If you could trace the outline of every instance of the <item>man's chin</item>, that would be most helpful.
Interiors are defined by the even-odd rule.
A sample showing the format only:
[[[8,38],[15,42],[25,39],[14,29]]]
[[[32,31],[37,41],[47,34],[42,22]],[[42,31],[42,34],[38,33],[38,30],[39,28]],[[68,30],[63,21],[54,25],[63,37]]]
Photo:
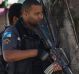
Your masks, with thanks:
[[[31,27],[37,27],[37,24],[33,23],[32,25],[31,23]]]

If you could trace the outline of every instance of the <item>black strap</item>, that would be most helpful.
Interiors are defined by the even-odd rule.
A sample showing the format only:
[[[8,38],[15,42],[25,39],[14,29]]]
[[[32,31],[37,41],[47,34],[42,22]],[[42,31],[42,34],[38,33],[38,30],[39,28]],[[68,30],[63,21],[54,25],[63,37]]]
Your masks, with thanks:
[[[16,26],[15,26],[18,32],[21,39],[21,47],[19,48],[24,49],[25,47],[25,41],[23,39],[25,38],[23,38],[26,33],[26,30],[24,26],[22,25],[24,25],[21,17],[16,24]],[[24,43],[24,44],[23,45],[23,43]]]

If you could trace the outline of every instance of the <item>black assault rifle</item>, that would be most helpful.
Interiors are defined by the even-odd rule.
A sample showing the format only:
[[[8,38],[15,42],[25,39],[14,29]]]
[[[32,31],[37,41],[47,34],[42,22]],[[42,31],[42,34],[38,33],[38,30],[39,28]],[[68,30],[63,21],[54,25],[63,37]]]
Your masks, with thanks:
[[[44,24],[41,23],[41,24],[38,25],[37,30],[39,30],[39,32],[37,31],[40,38],[43,40],[44,44],[46,44],[45,46],[47,46],[49,48],[50,52],[49,54],[51,59],[52,58],[54,60],[54,62],[56,62],[61,65],[60,66],[63,68],[63,72],[64,74],[73,74],[70,68],[69,68],[69,61],[64,51],[62,48],[56,48],[56,46],[55,46],[55,42],[54,42],[52,33],[50,33],[51,31],[49,26],[47,31],[47,33],[46,30],[44,29],[45,26],[44,26]],[[53,64],[53,62],[51,62],[51,65],[45,69],[44,71],[45,74],[52,74],[53,72],[51,68]],[[44,13],[45,13],[45,18],[47,25],[49,25],[49,22],[47,17],[46,10],[45,10],[45,7],[44,4],[42,0],[39,1],[42,3],[44,10]],[[50,35],[48,35],[50,33]],[[51,37],[50,36],[51,35]],[[52,38],[51,37],[52,37]],[[51,60],[52,61],[52,60]]]

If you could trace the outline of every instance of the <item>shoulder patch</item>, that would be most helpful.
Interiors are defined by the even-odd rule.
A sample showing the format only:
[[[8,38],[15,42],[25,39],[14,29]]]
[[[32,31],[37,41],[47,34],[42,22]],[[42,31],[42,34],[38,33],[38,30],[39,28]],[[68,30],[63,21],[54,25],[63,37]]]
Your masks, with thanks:
[[[3,43],[6,44],[4,45],[9,44],[10,40],[11,39],[6,38],[8,39],[3,40]]]
[[[3,35],[3,37],[12,37],[12,32],[5,32]]]

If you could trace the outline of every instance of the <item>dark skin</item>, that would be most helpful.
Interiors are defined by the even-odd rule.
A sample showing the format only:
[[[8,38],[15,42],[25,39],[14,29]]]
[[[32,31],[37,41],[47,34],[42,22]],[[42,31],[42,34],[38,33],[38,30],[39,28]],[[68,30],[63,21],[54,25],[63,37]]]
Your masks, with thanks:
[[[23,10],[22,15],[24,21],[27,25],[28,26],[32,27],[36,25],[35,24],[39,23],[43,18],[43,10],[41,5],[32,5],[29,9]],[[8,62],[13,62],[18,61],[29,58],[34,57],[38,55],[38,50],[37,49],[27,50],[17,50],[13,49],[15,50],[7,50],[3,52],[4,59]],[[52,71],[57,71],[62,70],[62,69],[58,63],[55,63],[52,69],[54,70]]]
[[[13,25],[12,23],[13,27],[15,25],[19,18],[17,16],[13,16]]]
[[[24,11],[22,16],[23,16],[25,22],[28,26],[32,27],[36,25],[38,24],[36,23],[39,23],[43,18],[43,11],[42,6],[38,5],[32,5],[31,8],[27,9]]]

